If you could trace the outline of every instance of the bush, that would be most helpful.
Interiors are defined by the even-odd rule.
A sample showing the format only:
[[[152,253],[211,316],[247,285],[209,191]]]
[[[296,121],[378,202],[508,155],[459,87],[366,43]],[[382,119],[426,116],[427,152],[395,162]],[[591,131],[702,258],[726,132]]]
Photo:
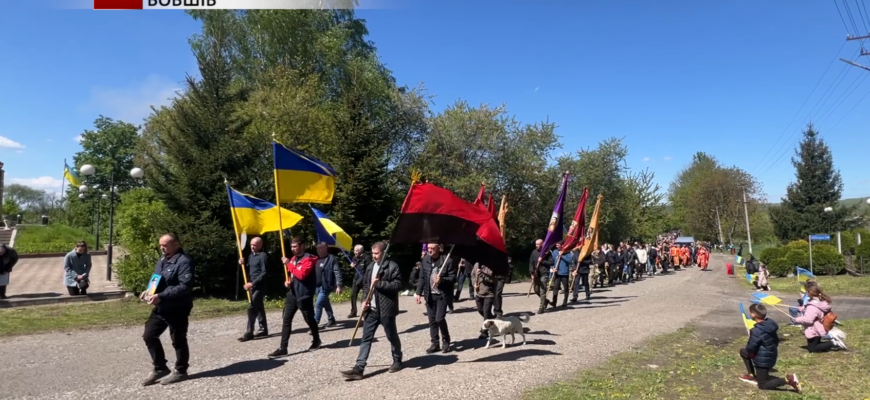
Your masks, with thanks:
[[[761,262],[766,264],[770,264],[774,259],[782,258],[785,254],[785,247],[767,247],[761,252],[760,257]]]
[[[809,252],[807,248],[798,248],[794,247],[796,248],[791,248],[785,253],[784,258],[788,261],[792,268],[796,267],[809,268]]]
[[[867,241],[862,242],[861,245],[857,246],[856,251],[856,256],[861,257],[870,258],[870,236],[868,236]]]
[[[772,260],[767,264],[768,270],[772,276],[785,277],[790,273],[794,271],[794,267],[785,257],[781,257]]]
[[[845,265],[844,257],[838,253],[836,247],[826,244],[819,244],[813,246],[812,256],[814,269],[817,271],[824,270],[829,275],[835,275],[844,271]]]
[[[124,259],[116,265],[121,286],[127,291],[138,293],[145,289],[160,255],[158,249],[159,236],[164,232],[161,228],[169,216],[165,206],[149,188],[137,188],[122,194],[116,216],[118,224],[118,240],[127,253]]]

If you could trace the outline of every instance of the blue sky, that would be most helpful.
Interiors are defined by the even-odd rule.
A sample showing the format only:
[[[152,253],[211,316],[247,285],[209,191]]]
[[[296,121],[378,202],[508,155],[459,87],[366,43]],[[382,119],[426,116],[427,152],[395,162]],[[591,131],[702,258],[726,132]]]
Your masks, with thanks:
[[[844,43],[847,31],[832,2],[810,0],[713,2],[707,1],[552,1],[540,6],[518,1],[408,1],[399,8],[361,11],[381,57],[402,85],[424,84],[436,98],[433,109],[440,110],[460,98],[472,103],[507,104],[508,110],[524,123],[548,119],[558,124],[564,151],[572,151],[611,136],[625,137],[630,150],[628,165],[634,169],[651,168],[664,188],[696,151],[710,152],[726,164],[740,166],[760,178],[770,199],[777,202],[794,176],[788,159],[804,123],[812,117],[832,149],[845,183],[844,197],[870,197],[866,157],[870,142],[870,97],[870,73],[834,60],[837,55],[870,65],[870,57],[851,57],[858,52],[858,42]],[[140,124],[153,104],[164,104],[196,66],[186,40],[199,26],[180,11],[106,11],[54,9],[44,1],[8,3],[0,17],[0,137],[0,161],[4,162],[8,181],[59,191],[63,160],[79,150],[76,138],[99,114]],[[864,27],[853,8],[857,26]]]

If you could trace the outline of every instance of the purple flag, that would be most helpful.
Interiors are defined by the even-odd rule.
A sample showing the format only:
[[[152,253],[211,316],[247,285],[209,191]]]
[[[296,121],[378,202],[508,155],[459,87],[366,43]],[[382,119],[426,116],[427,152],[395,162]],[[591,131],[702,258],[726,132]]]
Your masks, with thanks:
[[[546,251],[550,251],[551,247],[563,239],[564,231],[563,216],[563,212],[569,176],[566,172],[563,177],[560,194],[555,205],[554,210],[549,222],[547,233],[544,240],[542,248],[542,252]]]

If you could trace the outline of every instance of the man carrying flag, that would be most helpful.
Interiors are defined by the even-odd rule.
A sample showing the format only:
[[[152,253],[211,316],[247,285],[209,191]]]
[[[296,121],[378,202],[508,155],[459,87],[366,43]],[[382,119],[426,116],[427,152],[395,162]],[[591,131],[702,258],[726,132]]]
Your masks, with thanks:
[[[563,239],[563,215],[564,205],[567,189],[569,174],[565,172],[562,180],[560,193],[555,205],[554,210],[549,222],[546,235],[542,245],[541,252],[542,256],[538,260],[538,267],[544,260],[543,254],[550,253],[554,261],[554,267],[550,269],[550,273],[555,277],[555,273],[558,272],[558,257],[557,253],[551,251],[555,244]],[[542,296],[539,308],[539,312],[543,312],[546,308],[547,302],[546,296]],[[551,278],[544,287],[544,293],[546,294],[549,286],[554,283]],[[555,301],[551,304],[555,307]],[[537,277],[533,276],[533,280]]]

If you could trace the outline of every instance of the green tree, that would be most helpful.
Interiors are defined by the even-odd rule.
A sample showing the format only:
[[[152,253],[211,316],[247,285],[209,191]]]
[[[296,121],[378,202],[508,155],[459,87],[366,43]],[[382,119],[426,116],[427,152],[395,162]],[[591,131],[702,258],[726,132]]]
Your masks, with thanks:
[[[771,209],[771,217],[776,234],[780,239],[789,240],[807,237],[811,234],[833,232],[850,228],[846,221],[847,216],[851,215],[853,207],[845,207],[839,204],[843,188],[843,183],[839,171],[835,169],[832,154],[827,144],[819,136],[813,125],[809,124],[803,132],[803,137],[795,151],[795,155],[792,159],[796,180],[788,186],[786,195],[782,200],[780,206]],[[833,212],[824,212],[825,207],[833,207]]]
[[[5,200],[2,206],[2,210],[3,216],[14,216],[18,215],[21,211],[20,207],[15,201],[11,200]]]
[[[160,256],[158,242],[160,235],[170,230],[173,225],[171,215],[152,189],[144,188],[139,188],[128,191],[121,196],[121,201],[117,211],[118,231],[118,242],[128,254],[117,265],[118,273],[121,286],[126,290],[134,293],[138,293],[144,290],[153,271],[154,267]]]
[[[13,202],[23,209],[29,209],[32,207],[36,207],[46,198],[47,194],[44,190],[35,189],[21,184],[11,184],[4,186],[3,190],[4,200]]]

